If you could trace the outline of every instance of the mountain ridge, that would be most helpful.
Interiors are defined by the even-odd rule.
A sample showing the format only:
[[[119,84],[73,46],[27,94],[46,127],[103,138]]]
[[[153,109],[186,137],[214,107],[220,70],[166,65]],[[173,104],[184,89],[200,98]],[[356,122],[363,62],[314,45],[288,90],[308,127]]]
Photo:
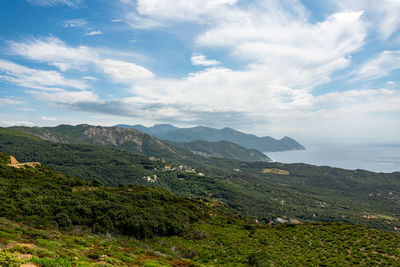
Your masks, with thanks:
[[[116,126],[138,129],[153,136],[161,140],[166,140],[174,142],[182,142],[186,143],[200,140],[210,142],[228,141],[239,145],[249,149],[256,149],[262,152],[272,152],[292,150],[303,150],[306,148],[293,139],[287,136],[280,139],[276,139],[269,136],[259,137],[255,135],[243,133],[234,129],[227,127],[220,129],[210,128],[212,127],[199,126],[188,128],[179,128],[169,124],[157,124],[151,127],[147,127],[142,125],[134,125],[130,126],[120,124]]]
[[[255,149],[247,149],[241,146],[231,142],[227,141],[210,142],[199,140],[189,142],[177,142],[165,141],[172,144],[175,146],[191,151],[195,154],[201,155],[207,157],[212,157],[227,158],[245,161],[251,162],[254,161],[260,161],[264,162],[271,161],[269,157],[259,151]]]
[[[191,144],[181,144],[159,140],[151,135],[134,128],[93,126],[84,124],[74,126],[70,125],[61,125],[54,127],[12,127],[11,129],[36,136],[49,141],[68,144],[89,144],[100,145],[138,153],[148,156],[156,157],[175,158],[195,158],[199,156],[230,158],[246,161],[270,161],[270,158],[258,151],[253,149],[247,149],[236,144],[226,142],[220,143],[214,142],[214,143],[202,141],[201,149],[202,153],[196,153],[199,152],[191,148]],[[174,127],[161,125],[159,127],[164,129]],[[198,142],[197,148],[199,148]]]

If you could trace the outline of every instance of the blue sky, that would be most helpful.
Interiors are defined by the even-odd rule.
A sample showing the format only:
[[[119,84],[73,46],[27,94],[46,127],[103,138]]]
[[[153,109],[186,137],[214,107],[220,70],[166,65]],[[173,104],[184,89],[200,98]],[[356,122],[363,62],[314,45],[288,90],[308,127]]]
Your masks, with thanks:
[[[308,0],[115,0],[2,0],[0,6],[0,125],[50,126],[54,125],[87,123],[96,125],[172,123],[183,127],[202,125],[220,128],[228,126],[250,133],[280,137],[288,135],[303,141],[342,142],[399,143],[400,129],[400,0],[364,1],[328,0],[324,1]]]

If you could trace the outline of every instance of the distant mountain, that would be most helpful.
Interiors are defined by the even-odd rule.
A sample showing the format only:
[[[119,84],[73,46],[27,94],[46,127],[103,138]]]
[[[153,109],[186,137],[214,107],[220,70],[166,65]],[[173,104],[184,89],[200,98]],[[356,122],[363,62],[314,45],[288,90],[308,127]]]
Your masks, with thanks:
[[[179,156],[184,157],[187,152],[159,140],[149,135],[134,129],[118,127],[102,127],[83,124],[75,126],[67,125],[60,125],[56,127],[12,127],[11,129],[33,135],[49,141],[68,144],[89,144],[100,145],[138,153],[149,156],[156,156],[161,157],[165,156],[172,157],[179,154]]]
[[[193,142],[183,143],[171,142],[174,146],[189,150],[196,154],[198,154],[207,157],[212,157],[229,158],[244,161],[250,162],[255,161],[271,161],[271,159],[264,154],[259,151],[255,149],[247,149],[241,146],[231,142],[225,141],[214,142],[210,142],[198,140]]]
[[[213,142],[199,141],[188,143],[170,143],[161,141],[152,136],[134,128],[89,126],[91,125],[82,124],[77,126],[65,125],[60,125],[56,127],[12,127],[13,130],[33,135],[49,141],[67,144],[89,144],[100,145],[138,153],[148,156],[170,159],[180,159],[182,161],[189,158],[196,159],[200,157],[215,157],[235,159],[243,161],[270,161],[270,159],[262,153],[254,149],[247,149],[239,145],[225,141],[221,142]],[[146,132],[156,132],[167,131],[176,127],[169,125],[157,125],[151,128]],[[137,125],[133,127],[139,128],[144,126]]]
[[[208,127],[199,126],[190,128],[178,128],[169,124],[163,124],[159,125],[156,125],[152,127],[147,127],[140,125],[129,126],[125,125],[119,125],[122,127],[134,128],[145,133],[152,135],[157,138],[162,140],[166,140],[174,142],[191,142],[200,140],[204,141],[213,142],[226,141],[234,143],[249,149],[256,149],[262,152],[271,152],[291,150],[304,150],[305,148],[299,143],[293,139],[286,136],[279,140],[271,137],[270,136],[260,137],[250,134],[246,134],[228,127],[221,129],[216,129]]]

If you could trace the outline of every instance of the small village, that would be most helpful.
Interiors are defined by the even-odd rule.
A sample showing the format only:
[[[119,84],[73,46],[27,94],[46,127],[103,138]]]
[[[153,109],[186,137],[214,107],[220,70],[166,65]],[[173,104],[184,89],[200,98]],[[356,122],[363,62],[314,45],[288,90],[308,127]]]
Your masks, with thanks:
[[[196,169],[186,166],[183,165],[175,166],[171,164],[167,165],[166,163],[161,169],[155,168],[152,170],[157,171],[167,172],[184,173],[190,173],[195,174],[199,176],[204,176],[205,174],[201,172],[197,172]],[[143,175],[142,180],[146,181],[149,183],[156,183],[159,177],[155,174],[152,175],[144,176]],[[148,158],[152,161],[158,161],[164,164],[165,164],[165,160],[163,159],[159,159],[154,157],[150,157]],[[184,180],[184,178],[179,178],[180,180]]]

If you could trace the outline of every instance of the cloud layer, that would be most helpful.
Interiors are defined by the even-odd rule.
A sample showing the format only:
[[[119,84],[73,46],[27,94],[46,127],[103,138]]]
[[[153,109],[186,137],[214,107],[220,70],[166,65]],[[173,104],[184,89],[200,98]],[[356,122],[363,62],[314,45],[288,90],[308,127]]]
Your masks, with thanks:
[[[386,44],[399,37],[400,18],[400,4],[399,0],[371,1],[332,1],[330,10],[318,17],[299,0],[257,0],[253,1],[221,0],[120,0],[111,23],[128,27],[126,41],[131,46],[124,50],[87,44],[83,41],[76,45],[54,35],[32,37],[27,39],[9,40],[6,44],[6,59],[0,59],[0,80],[21,87],[36,99],[52,107],[95,114],[108,114],[122,118],[131,118],[157,122],[170,122],[189,125],[231,126],[280,136],[293,133],[303,136],[345,136],[345,132],[357,137],[357,131],[370,139],[388,129],[393,133],[399,130],[395,125],[400,112],[400,97],[398,82],[393,76],[400,68],[400,53],[398,47]],[[190,68],[185,75],[168,76],[144,64],[136,61],[132,55],[136,50],[153,55],[153,61],[161,65],[171,58],[151,50],[157,41],[150,38],[158,36],[179,39],[182,51],[173,50],[164,52],[184,57]],[[82,37],[88,39],[105,38],[109,32],[92,29],[90,19],[73,17],[61,20],[59,24],[65,31],[83,28]],[[72,0],[27,0],[33,4],[44,6],[57,6],[82,7],[84,1]],[[14,104],[3,97],[0,104]],[[174,62],[168,62],[174,74]],[[372,42],[380,43],[371,49]],[[47,119],[54,116],[40,116]]]
[[[84,0],[26,0],[30,3],[35,5],[46,6],[63,6],[76,7],[80,6],[83,1]]]

